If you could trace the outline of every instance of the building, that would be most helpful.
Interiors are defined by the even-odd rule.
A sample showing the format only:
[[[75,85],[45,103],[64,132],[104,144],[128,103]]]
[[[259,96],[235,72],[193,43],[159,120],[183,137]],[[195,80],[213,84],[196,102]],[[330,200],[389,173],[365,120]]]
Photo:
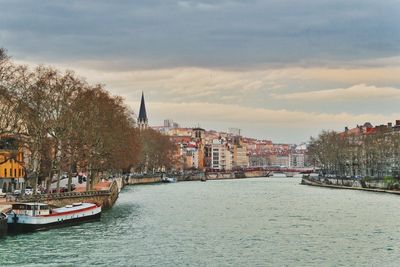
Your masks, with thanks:
[[[170,130],[169,128],[168,135],[171,136],[187,136],[191,137],[193,133],[193,129],[191,128],[171,128]]]
[[[21,148],[19,148],[18,143],[16,139],[12,137],[2,137],[0,140],[0,188],[4,191],[11,191],[15,189],[20,187],[24,181],[25,172],[24,167],[24,156],[23,152]]]
[[[249,167],[249,157],[247,153],[247,150],[245,146],[238,145],[234,145],[233,150],[233,166],[236,167],[242,168]]]
[[[287,167],[291,164],[290,163],[289,155],[281,154],[275,154],[270,156],[270,162],[272,166]]]
[[[252,167],[262,167],[269,166],[269,158],[268,160],[266,156],[259,155],[253,154],[249,156],[249,166]]]
[[[228,128],[227,133],[233,136],[241,136],[241,129],[237,128]]]
[[[290,157],[289,164],[290,164],[289,167],[294,168],[304,168],[305,166],[305,154],[303,153],[293,153],[289,154],[289,159]]]
[[[195,128],[193,128],[192,136],[192,140],[194,140],[197,145],[197,168],[200,170],[204,170],[205,166],[206,166],[205,159],[205,142],[206,144],[205,135],[205,130],[199,127]]]
[[[142,92],[141,102],[140,106],[139,115],[137,121],[138,127],[140,130],[147,129],[148,127],[148,120],[146,110],[144,97],[144,93]]]
[[[214,139],[212,144],[211,147],[211,169],[218,170],[231,170],[232,166],[233,156],[231,152],[228,148],[228,146],[224,141],[223,139]]]
[[[179,128],[179,124],[170,119],[165,119],[164,122],[164,127],[167,128]]]
[[[306,144],[303,144],[299,145],[294,145],[290,148],[289,157],[289,167],[296,168],[302,168],[306,167],[307,163],[307,155],[306,157],[307,150],[307,146]]]
[[[184,165],[185,163],[184,169],[198,169],[199,167],[199,155],[197,147],[198,146],[194,143],[192,142],[188,144],[184,151],[184,157],[185,155],[184,161]]]
[[[284,166],[288,167],[293,166],[299,167],[304,166],[306,159],[306,146],[296,146],[285,144],[275,144],[269,140],[261,140],[240,136],[241,130],[238,128],[230,128],[225,132],[219,132],[212,130],[208,130],[198,127],[192,128],[180,127],[171,119],[166,119],[163,126],[154,127],[152,128],[170,137],[170,140],[180,148],[177,154],[179,161],[177,165],[177,169],[218,170],[242,169],[250,167],[262,167],[274,165]]]

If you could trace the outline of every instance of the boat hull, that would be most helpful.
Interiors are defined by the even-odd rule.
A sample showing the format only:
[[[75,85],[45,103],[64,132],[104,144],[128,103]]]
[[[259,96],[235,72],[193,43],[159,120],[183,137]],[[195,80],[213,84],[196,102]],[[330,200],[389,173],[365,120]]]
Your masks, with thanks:
[[[41,231],[50,229],[63,227],[72,225],[76,225],[82,223],[96,221],[100,220],[101,216],[101,212],[96,214],[90,215],[82,217],[74,218],[66,220],[47,223],[41,224],[36,224],[14,223],[8,223],[8,233],[14,234],[21,233],[25,233],[37,231]]]
[[[1,213],[0,215],[0,238],[5,235],[7,234],[8,225],[7,222],[7,217],[5,216],[1,216]]]
[[[163,178],[161,181],[161,182],[166,183],[176,183],[177,181],[177,179],[175,178]]]

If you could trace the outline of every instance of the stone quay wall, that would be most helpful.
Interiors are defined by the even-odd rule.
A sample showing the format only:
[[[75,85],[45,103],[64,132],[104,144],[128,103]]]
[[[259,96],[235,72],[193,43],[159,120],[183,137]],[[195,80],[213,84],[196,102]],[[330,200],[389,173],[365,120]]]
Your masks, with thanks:
[[[341,189],[357,190],[373,192],[386,193],[395,194],[400,195],[400,190],[391,190],[387,188],[383,181],[379,181],[377,180],[368,182],[366,185],[365,182],[361,182],[353,179],[328,179],[324,180],[316,179],[308,177],[303,177],[301,183],[301,184],[328,188]],[[328,182],[332,180],[333,183]]]
[[[102,206],[103,209],[107,209],[112,207],[116,201],[119,195],[119,189],[118,185],[115,180],[110,186],[109,190],[92,191],[84,192],[71,192],[48,194],[38,195],[34,195],[17,197],[13,202],[40,202],[59,207],[67,205],[71,205],[72,203],[83,202],[95,203],[98,205]]]
[[[127,185],[131,185],[146,184],[158,183],[161,182],[161,177],[157,177],[159,176],[155,177],[130,177],[127,182]]]
[[[245,173],[245,178],[263,177],[267,176],[266,175],[266,172],[264,171],[253,171],[249,172],[245,172],[244,175]]]
[[[180,174],[167,174],[167,176],[172,177],[176,177],[178,181],[199,181],[205,178],[208,180],[213,180],[234,179],[250,178],[259,177],[265,177],[266,173],[263,171],[254,171],[240,172],[236,171],[224,172],[213,172],[196,171]],[[161,176],[147,176],[145,177],[131,177],[124,181],[126,185],[137,185],[144,184],[161,183]]]
[[[332,185],[345,186],[363,188],[371,188],[384,189],[388,189],[387,186],[382,179],[371,180],[367,181],[363,181],[359,179],[345,178],[322,178],[317,180],[321,182],[321,183],[326,184]]]

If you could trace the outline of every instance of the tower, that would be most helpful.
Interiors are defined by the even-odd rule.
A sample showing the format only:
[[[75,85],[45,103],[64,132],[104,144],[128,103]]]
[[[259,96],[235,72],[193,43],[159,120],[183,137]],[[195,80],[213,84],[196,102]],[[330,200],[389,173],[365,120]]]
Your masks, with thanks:
[[[144,97],[144,93],[142,92],[141,102],[140,106],[139,115],[137,121],[138,126],[140,130],[145,129],[148,127],[148,120],[146,112],[145,102]]]
[[[204,141],[205,135],[205,130],[199,127],[195,127],[197,128],[193,128],[192,137],[196,142],[197,143],[198,155],[198,169],[200,170],[204,170],[205,164],[205,139]]]

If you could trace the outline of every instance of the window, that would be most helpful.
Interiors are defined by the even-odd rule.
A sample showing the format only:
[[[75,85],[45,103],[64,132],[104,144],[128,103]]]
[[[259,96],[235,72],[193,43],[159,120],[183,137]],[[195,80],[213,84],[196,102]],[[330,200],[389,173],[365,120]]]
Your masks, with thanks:
[[[12,177],[12,169],[10,167],[10,177]]]
[[[14,177],[17,177],[17,169],[14,169]]]
[[[4,169],[4,176],[7,177],[7,169]]]

